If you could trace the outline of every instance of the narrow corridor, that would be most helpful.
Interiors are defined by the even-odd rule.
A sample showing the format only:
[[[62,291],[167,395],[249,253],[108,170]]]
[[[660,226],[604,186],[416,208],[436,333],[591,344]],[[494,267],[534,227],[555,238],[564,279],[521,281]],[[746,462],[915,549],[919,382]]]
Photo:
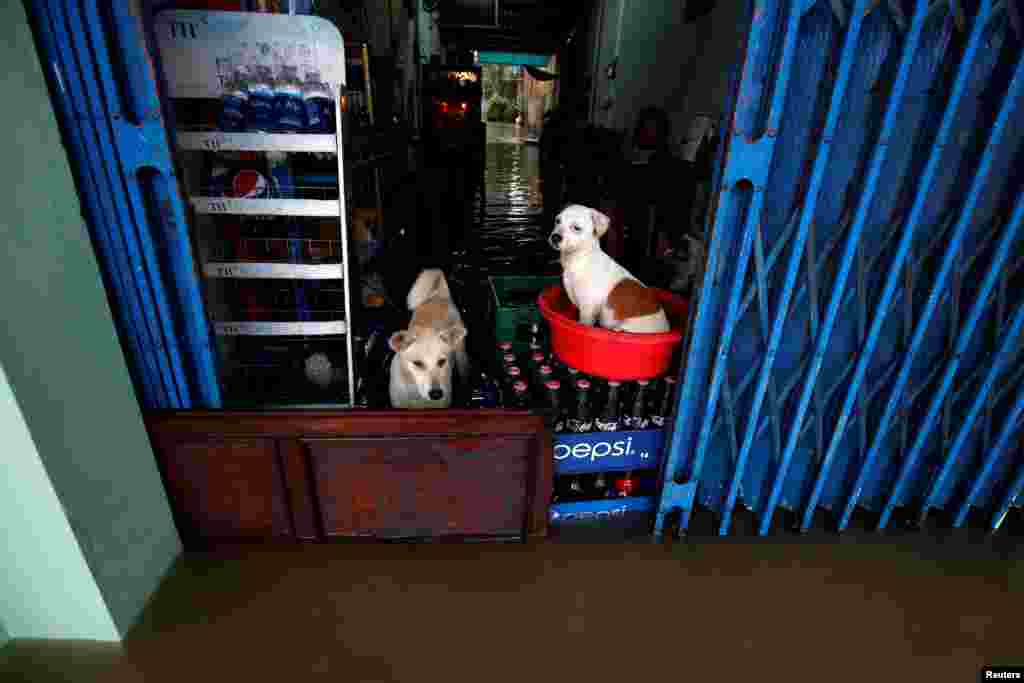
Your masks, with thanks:
[[[486,168],[484,181],[485,197],[482,207],[477,197],[474,214],[476,218],[470,242],[473,252],[469,257],[481,275],[500,274],[535,274],[543,272],[557,272],[557,254],[547,246],[546,237],[551,226],[543,225],[543,197],[540,178],[539,146],[524,142],[525,129],[509,124],[491,122],[487,124]]]

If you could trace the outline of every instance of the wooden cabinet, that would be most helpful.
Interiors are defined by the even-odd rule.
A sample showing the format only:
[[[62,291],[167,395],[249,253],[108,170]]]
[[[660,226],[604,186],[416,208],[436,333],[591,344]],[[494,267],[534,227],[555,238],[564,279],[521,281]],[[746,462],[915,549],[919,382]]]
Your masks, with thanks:
[[[182,537],[188,546],[232,541],[325,540],[341,538],[506,538],[545,534],[552,473],[551,446],[541,417],[514,411],[321,412],[295,411],[263,412],[150,412],[145,418]]]

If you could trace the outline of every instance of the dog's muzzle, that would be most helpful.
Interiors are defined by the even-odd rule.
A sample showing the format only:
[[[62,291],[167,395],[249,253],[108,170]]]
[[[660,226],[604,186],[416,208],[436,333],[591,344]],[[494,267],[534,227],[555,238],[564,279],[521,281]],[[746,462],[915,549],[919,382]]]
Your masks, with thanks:
[[[430,399],[436,401],[441,400],[444,396],[443,390],[439,389],[431,389],[428,395]]]
[[[557,232],[553,232],[549,237],[549,244],[556,250],[560,249],[560,245],[563,240],[561,233]]]

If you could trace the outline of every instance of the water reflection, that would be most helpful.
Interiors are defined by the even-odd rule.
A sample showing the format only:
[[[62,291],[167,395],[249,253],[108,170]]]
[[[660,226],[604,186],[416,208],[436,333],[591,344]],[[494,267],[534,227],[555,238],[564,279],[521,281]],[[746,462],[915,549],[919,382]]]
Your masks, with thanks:
[[[539,172],[539,147],[525,143],[526,129],[512,124],[488,123],[485,176],[485,200],[481,207],[478,197],[476,209],[477,223],[475,227],[476,252],[481,268],[491,273],[535,273],[542,270],[556,273],[557,263],[556,255],[545,242],[551,227],[542,225],[543,198]]]

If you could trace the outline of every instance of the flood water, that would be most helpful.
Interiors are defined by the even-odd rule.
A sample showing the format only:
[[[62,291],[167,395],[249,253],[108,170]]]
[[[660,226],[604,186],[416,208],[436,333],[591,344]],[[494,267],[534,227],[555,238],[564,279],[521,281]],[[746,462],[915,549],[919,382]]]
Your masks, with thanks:
[[[512,124],[488,123],[483,205],[478,197],[475,204],[474,243],[475,259],[479,268],[489,274],[537,274],[541,272],[556,272],[558,255],[546,244],[550,226],[543,225],[543,197],[540,179],[539,146],[525,142],[525,129]]]

